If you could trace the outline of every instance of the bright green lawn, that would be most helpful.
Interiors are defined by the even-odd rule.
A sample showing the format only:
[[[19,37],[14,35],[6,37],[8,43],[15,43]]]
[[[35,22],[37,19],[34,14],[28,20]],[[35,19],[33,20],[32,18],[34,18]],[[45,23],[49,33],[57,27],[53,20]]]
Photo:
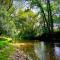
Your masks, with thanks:
[[[9,56],[12,55],[15,49],[13,47],[7,39],[4,40],[4,38],[0,38],[0,60],[8,60]]]

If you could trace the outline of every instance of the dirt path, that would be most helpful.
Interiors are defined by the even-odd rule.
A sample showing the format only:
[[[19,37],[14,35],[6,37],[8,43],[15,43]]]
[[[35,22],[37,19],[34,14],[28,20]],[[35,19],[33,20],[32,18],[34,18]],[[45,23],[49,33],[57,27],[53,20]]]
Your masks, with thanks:
[[[8,60],[28,60],[27,55],[22,51],[18,49],[16,49],[16,50],[12,56],[9,56]]]
[[[13,44],[14,48],[16,48],[15,52],[10,56],[9,56],[8,60],[29,60],[27,56],[24,52],[24,51],[19,48],[22,46],[27,44],[21,43],[13,43],[12,46]]]
[[[28,60],[26,55],[25,55],[23,51],[21,51],[18,49],[17,49],[13,57],[13,60]]]

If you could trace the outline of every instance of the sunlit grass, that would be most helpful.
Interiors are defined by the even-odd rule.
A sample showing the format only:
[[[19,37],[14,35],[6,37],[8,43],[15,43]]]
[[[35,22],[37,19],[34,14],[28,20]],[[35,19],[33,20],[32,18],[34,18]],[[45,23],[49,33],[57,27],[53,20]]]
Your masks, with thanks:
[[[7,46],[1,50],[0,51],[0,59],[3,60],[8,60],[9,56],[12,55],[13,51],[14,53],[14,49],[13,46],[9,45],[10,46]]]
[[[1,37],[0,38],[0,60],[8,60],[9,56],[12,55],[15,50],[15,49],[10,43],[8,40],[9,39],[5,39]]]

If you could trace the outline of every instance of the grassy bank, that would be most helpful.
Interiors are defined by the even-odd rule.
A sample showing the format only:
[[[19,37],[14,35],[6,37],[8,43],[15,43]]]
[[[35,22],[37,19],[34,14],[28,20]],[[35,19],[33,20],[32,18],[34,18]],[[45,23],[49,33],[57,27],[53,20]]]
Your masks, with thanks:
[[[10,44],[9,39],[4,38],[0,37],[0,60],[8,60],[10,55],[12,55],[14,53],[15,49],[16,48],[12,48],[14,47]]]

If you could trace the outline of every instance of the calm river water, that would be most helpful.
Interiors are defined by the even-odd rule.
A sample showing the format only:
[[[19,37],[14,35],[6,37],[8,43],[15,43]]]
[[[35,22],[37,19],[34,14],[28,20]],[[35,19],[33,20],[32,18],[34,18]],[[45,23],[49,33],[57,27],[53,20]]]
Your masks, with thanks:
[[[29,60],[60,60],[60,43],[48,43],[40,42],[36,41],[38,42],[35,41],[33,42],[24,42],[24,45],[21,45],[20,48],[26,53]]]

